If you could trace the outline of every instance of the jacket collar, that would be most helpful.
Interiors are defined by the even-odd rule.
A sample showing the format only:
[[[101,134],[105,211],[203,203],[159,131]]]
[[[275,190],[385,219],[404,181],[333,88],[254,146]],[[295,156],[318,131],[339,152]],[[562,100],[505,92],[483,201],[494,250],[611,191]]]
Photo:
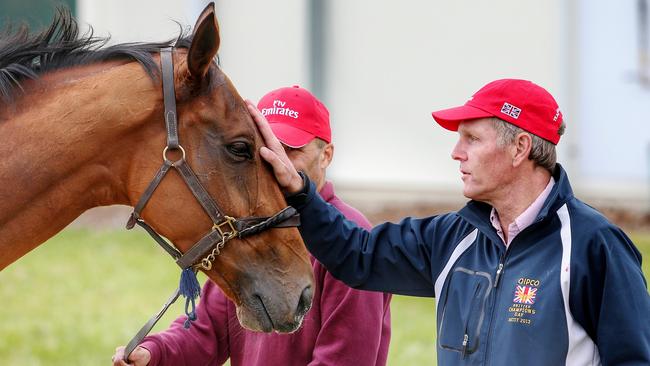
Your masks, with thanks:
[[[536,223],[546,219],[549,215],[555,212],[568,201],[573,198],[573,192],[567,176],[566,172],[560,164],[557,164],[553,175],[556,183],[545,201],[543,206],[533,223]],[[490,222],[490,213],[493,207],[487,203],[471,200],[457,214],[485,233],[494,233],[495,238],[493,240],[499,240]]]

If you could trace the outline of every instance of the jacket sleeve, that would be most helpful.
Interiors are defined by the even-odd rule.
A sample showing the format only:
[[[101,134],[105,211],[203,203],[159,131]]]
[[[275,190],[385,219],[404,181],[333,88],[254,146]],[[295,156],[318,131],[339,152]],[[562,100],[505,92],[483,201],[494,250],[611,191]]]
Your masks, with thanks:
[[[196,308],[197,318],[188,330],[183,328],[185,316],[177,318],[168,329],[162,332],[146,337],[140,346],[149,350],[151,354],[150,366],[185,366],[222,364],[229,358],[229,353],[227,329],[227,299],[214,283],[207,280],[203,288],[200,301]]]
[[[342,214],[315,194],[315,188],[312,183],[307,182],[305,191],[287,199],[301,213],[302,221],[299,230],[310,252],[337,278],[354,288],[418,296],[434,296],[434,277],[440,272],[441,262],[451,254],[444,252],[452,245],[431,247],[433,241],[447,241],[453,243],[456,229],[448,222],[439,222],[449,219],[449,215],[419,219],[407,218],[398,224],[387,223],[375,227],[368,231],[345,219]],[[445,233],[438,233],[437,227],[445,228]]]
[[[583,247],[586,252],[571,254],[580,256],[572,264],[571,270],[577,274],[572,276],[571,287],[577,289],[570,298],[571,312],[596,344],[603,365],[650,365],[650,299],[641,267],[641,255],[627,236],[618,228],[610,226],[598,231],[589,241],[589,245]]]
[[[381,293],[356,290],[335,279],[321,267],[318,275],[322,278],[322,294],[320,308],[321,328],[315,342],[312,361],[309,366],[324,365],[356,366],[373,365],[384,365],[387,357],[387,344],[382,345],[383,337],[388,337],[390,317],[389,310],[389,303],[390,295]]]

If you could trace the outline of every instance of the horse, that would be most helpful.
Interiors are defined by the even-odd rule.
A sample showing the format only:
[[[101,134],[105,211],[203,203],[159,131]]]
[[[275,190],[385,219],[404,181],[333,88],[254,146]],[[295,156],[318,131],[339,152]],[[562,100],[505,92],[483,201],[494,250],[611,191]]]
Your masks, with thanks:
[[[258,154],[263,143],[243,100],[216,61],[221,36],[212,2],[201,13],[190,36],[183,30],[176,41],[153,43],[126,43],[107,46],[108,38],[92,36],[92,28],[82,36],[76,21],[66,9],[59,9],[49,27],[39,33],[31,33],[26,26],[7,28],[0,37],[0,162],[0,271],[53,236],[85,211],[93,207],[119,204],[135,207],[130,222],[144,225],[161,240],[168,239],[173,245],[166,249],[179,257],[195,250],[194,243],[210,238],[215,239],[181,267],[205,272],[237,306],[238,319],[243,326],[251,330],[289,332],[298,328],[311,303],[313,280],[309,256],[296,228],[273,228],[265,217],[276,218],[287,203],[269,168]],[[167,48],[170,90],[163,92],[164,72],[161,79],[161,48]],[[176,104],[170,111],[167,102]],[[245,230],[254,235],[240,235]]]

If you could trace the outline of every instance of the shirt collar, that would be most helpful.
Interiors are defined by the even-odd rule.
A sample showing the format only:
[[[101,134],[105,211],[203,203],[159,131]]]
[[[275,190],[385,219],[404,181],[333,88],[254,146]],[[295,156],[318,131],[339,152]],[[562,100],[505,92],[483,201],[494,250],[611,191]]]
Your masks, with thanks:
[[[513,240],[515,236],[533,223],[543,207],[546,200],[549,196],[555,183],[555,179],[551,175],[549,182],[545,188],[531,205],[518,216],[508,227],[508,244]],[[490,214],[490,221],[496,230],[498,235],[503,239],[503,232],[498,214],[493,207]]]
[[[514,223],[516,224],[520,231],[532,224],[541,210],[552,189],[555,184],[555,181],[553,177],[551,177],[546,187],[534,202],[520,215],[515,219]]]

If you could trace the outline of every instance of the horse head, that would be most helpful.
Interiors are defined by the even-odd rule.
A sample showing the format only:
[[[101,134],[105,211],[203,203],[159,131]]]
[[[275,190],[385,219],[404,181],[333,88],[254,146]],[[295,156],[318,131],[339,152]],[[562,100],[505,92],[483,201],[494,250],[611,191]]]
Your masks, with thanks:
[[[163,93],[160,87],[150,90],[158,96],[149,119],[136,134],[139,138],[127,175],[127,194],[130,204],[135,206],[156,172],[153,168],[160,164],[160,157],[171,162],[185,160],[222,213],[233,218],[271,216],[286,206],[283,195],[268,168],[258,154],[263,142],[242,99],[230,81],[214,61],[220,44],[220,35],[213,4],[209,4],[198,19],[189,44],[177,44],[172,54],[174,87],[177,116],[179,147],[162,151],[169,134],[162,117],[167,113],[163,104]],[[242,325],[252,330],[289,332],[297,329],[311,303],[313,281],[310,260],[296,228],[270,228],[262,232],[221,243],[223,247],[214,252],[207,266],[201,268],[237,306],[237,314]],[[219,223],[214,222],[194,196],[180,174],[168,173],[160,182],[139,215],[159,233],[172,241],[179,251],[185,253],[211,229],[216,230]]]

